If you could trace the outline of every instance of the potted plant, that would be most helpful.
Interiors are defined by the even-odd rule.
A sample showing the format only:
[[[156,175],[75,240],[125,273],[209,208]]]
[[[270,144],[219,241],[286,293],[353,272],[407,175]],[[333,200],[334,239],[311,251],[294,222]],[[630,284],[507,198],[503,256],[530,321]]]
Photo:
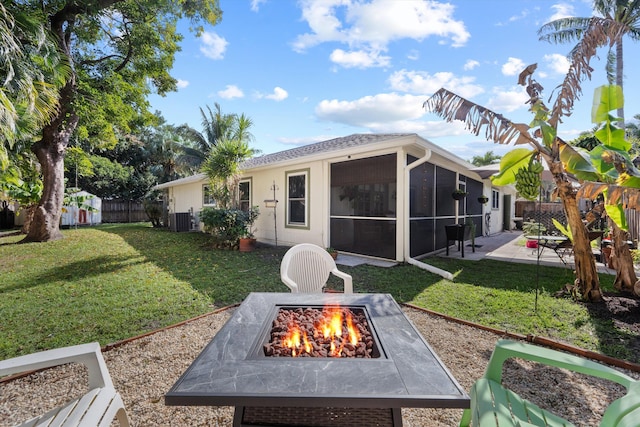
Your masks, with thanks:
[[[468,194],[467,192],[461,189],[457,189],[452,193],[452,197],[456,200],[460,200],[467,196]]]
[[[478,197],[478,202],[480,202],[482,204],[486,204],[489,200],[490,199],[486,196],[484,195],[480,195],[482,196]]]
[[[338,253],[338,252],[335,248],[331,247],[327,247],[326,249],[329,254],[331,255],[334,260],[337,259]]]
[[[256,230],[253,229],[253,225],[259,214],[259,207],[254,205],[251,209],[245,212],[244,223],[244,230],[243,234],[239,238],[239,252],[249,252],[254,250],[256,242],[256,239],[254,234]]]

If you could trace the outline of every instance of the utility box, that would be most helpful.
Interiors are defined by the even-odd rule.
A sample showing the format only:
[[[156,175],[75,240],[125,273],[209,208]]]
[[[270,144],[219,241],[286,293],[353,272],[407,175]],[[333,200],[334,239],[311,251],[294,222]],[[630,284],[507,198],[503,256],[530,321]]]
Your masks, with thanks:
[[[170,227],[171,231],[178,232],[186,232],[190,231],[191,225],[191,216],[189,212],[185,212],[183,213],[174,213],[170,214]]]
[[[15,215],[13,210],[9,209],[8,203],[4,200],[2,203],[3,208],[0,211],[0,229],[12,229],[15,225]]]

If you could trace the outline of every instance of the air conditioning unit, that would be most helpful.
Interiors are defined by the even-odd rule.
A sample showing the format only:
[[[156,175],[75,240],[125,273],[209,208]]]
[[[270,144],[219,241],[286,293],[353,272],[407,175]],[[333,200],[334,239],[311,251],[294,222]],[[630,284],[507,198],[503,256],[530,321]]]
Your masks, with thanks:
[[[171,231],[178,232],[186,232],[190,231],[191,225],[191,220],[189,211],[182,213],[172,213],[169,220],[170,226]]]

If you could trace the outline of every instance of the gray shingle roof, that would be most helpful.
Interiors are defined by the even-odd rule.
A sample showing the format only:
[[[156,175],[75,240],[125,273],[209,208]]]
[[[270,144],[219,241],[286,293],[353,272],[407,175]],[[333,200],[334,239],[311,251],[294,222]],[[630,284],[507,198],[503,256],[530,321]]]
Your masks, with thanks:
[[[376,143],[391,139],[409,136],[418,136],[414,133],[390,133],[388,134],[354,134],[312,144],[306,145],[275,153],[265,155],[250,159],[242,164],[241,169],[250,169],[265,166],[272,164],[305,157],[321,153],[326,153],[359,146]]]

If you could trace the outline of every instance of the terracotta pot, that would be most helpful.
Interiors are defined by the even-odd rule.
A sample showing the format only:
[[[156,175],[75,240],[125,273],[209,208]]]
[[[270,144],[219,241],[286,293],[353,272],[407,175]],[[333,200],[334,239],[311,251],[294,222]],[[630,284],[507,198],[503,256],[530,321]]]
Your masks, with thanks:
[[[254,238],[240,238],[239,241],[239,251],[242,252],[250,252],[254,250],[255,249],[256,239]]]
[[[332,257],[335,261],[336,260],[338,256],[338,252],[329,252],[329,253]]]

